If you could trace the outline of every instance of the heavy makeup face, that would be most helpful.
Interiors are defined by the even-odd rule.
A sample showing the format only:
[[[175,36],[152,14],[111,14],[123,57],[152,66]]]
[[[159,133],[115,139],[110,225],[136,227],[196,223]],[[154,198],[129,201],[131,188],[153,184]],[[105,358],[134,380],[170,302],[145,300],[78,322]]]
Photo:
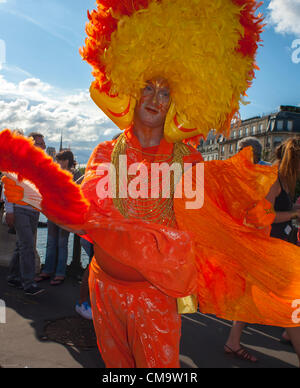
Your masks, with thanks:
[[[170,88],[168,83],[166,79],[159,77],[147,82],[147,84],[141,93],[141,97],[135,109],[135,113],[139,121],[143,124],[151,128],[163,127],[170,105],[171,98],[170,97]]]

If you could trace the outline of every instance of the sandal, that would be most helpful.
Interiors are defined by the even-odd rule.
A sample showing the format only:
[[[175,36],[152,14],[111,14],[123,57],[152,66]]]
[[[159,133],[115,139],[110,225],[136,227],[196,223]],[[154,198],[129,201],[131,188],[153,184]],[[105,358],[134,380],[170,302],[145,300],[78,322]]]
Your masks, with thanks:
[[[64,282],[65,278],[57,278],[55,277],[52,281],[51,279],[50,285],[55,286],[56,286],[60,285]]]
[[[231,355],[241,360],[253,362],[254,363],[258,361],[254,356],[249,353],[246,349],[242,347],[236,351],[235,351],[226,345],[224,345],[225,348],[229,350],[230,351],[225,350],[225,352],[227,355]]]
[[[36,283],[41,282],[47,280],[51,278],[51,276],[46,274],[41,273],[35,278],[35,282],[38,282]]]

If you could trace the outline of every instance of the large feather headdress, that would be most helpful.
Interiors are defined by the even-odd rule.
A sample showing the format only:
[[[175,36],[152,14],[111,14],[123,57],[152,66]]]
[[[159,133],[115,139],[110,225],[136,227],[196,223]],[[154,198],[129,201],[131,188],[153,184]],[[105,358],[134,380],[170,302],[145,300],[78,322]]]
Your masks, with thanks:
[[[133,107],[147,81],[156,76],[167,78],[171,88],[172,104],[166,123],[165,132],[167,140],[177,141],[201,134],[206,135],[212,128],[222,133],[227,133],[232,119],[239,110],[240,105],[254,77],[256,51],[259,43],[262,29],[262,19],[260,15],[256,16],[256,10],[261,3],[253,0],[97,0],[97,9],[88,14],[89,21],[86,30],[88,36],[80,52],[84,60],[92,65],[95,81],[92,86],[92,97],[96,100],[95,93],[123,99],[124,111],[111,115],[112,110],[102,109],[119,125],[118,118],[126,116],[129,122],[132,117]],[[99,106],[107,104],[100,101]]]

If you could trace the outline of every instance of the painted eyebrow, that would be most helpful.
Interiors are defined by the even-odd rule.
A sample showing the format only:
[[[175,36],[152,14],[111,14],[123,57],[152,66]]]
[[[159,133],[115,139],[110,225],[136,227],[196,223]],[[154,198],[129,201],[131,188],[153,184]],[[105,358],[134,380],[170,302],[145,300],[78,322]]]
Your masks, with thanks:
[[[171,94],[171,91],[169,86],[162,86],[161,89],[161,91],[166,92],[170,94]],[[147,82],[144,88],[147,88],[145,87],[149,86],[153,88],[155,88],[155,84],[151,81],[147,81]]]

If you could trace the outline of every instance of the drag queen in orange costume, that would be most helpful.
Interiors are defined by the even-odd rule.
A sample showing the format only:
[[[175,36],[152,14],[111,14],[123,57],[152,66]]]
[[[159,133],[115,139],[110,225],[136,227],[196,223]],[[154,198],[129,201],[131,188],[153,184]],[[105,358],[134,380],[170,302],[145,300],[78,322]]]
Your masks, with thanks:
[[[188,198],[178,198],[171,189],[169,198],[162,198],[163,182],[149,179],[149,171],[154,163],[178,164],[191,163],[183,178],[190,173],[197,188],[197,170],[201,157],[194,149],[182,143],[184,139],[207,134],[212,127],[225,135],[254,76],[255,56],[261,30],[261,18],[254,15],[258,3],[253,0],[225,0],[213,2],[209,0],[97,0],[98,8],[89,14],[88,37],[80,54],[93,66],[95,79],[90,90],[93,100],[124,132],[116,141],[100,144],[94,151],[89,161],[81,191],[39,151],[32,148],[28,142],[5,131],[0,136],[0,170],[19,174],[17,183],[5,180],[10,201],[34,202],[50,219],[74,230],[82,230],[94,242],[95,256],[91,264],[90,289],[94,322],[100,350],[107,367],[179,367],[180,312],[193,312],[195,294],[201,311],[227,319],[290,327],[296,332],[298,323],[293,320],[293,302],[300,297],[300,265],[298,248],[270,238],[267,233],[274,218],[273,206],[264,199],[277,177],[276,168],[253,165],[251,150],[247,149],[227,161],[216,161],[205,164],[204,205],[201,209],[187,209]],[[127,162],[127,168],[135,164],[140,172],[138,188],[147,180],[148,187],[139,198],[122,196],[123,184],[134,184],[132,177],[121,172]],[[34,167],[48,169],[47,182],[23,163],[13,163],[11,155],[19,162],[18,152],[21,148]],[[118,184],[115,188],[105,174],[108,162],[115,170]],[[62,199],[56,199],[51,179],[58,181],[64,195]],[[158,184],[158,197],[149,196],[149,189]],[[24,177],[38,187],[29,189],[22,181]],[[299,336],[292,335],[296,347]],[[284,262],[283,257],[288,257],[288,266]]]

